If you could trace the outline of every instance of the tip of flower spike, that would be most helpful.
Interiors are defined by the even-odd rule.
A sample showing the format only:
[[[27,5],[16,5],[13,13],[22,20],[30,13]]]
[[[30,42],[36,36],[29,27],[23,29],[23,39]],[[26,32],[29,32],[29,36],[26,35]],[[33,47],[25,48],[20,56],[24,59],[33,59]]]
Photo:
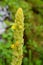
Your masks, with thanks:
[[[22,12],[22,8],[19,8],[18,11],[21,12]]]
[[[17,14],[23,14],[23,12],[22,8],[20,8],[17,10]]]
[[[16,15],[15,16],[16,20],[15,18],[15,22],[18,22],[18,20],[20,24],[21,23],[24,21],[23,9],[21,8],[20,7],[17,11]]]

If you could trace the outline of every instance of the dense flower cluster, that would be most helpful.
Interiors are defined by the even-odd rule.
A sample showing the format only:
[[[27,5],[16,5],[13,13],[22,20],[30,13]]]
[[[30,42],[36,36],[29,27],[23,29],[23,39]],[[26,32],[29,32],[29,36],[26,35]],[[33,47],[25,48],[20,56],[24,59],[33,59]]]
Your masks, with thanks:
[[[15,16],[15,22],[11,28],[14,30],[14,39],[15,39],[15,43],[11,47],[14,48],[14,51],[13,54],[15,57],[13,57],[11,65],[21,65],[22,62],[22,55],[23,55],[23,43],[24,41],[23,42],[24,22],[23,22],[24,21],[23,11],[22,11],[22,8],[19,8]],[[15,61],[16,60],[16,61]],[[14,61],[15,61],[15,62]]]

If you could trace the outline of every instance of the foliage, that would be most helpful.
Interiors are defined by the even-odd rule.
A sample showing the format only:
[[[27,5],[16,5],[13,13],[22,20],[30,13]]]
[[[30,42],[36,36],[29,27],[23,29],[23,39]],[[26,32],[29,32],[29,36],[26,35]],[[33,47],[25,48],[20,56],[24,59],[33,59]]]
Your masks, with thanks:
[[[14,31],[12,29],[8,29],[7,34],[5,33],[2,34],[2,38],[4,39],[0,40],[0,64],[3,65],[9,64],[8,65],[10,64],[12,60],[11,61],[13,51],[11,47],[11,46],[14,41],[13,36]],[[13,38],[13,41],[10,40],[12,40]],[[6,59],[7,59],[7,60],[6,61]]]

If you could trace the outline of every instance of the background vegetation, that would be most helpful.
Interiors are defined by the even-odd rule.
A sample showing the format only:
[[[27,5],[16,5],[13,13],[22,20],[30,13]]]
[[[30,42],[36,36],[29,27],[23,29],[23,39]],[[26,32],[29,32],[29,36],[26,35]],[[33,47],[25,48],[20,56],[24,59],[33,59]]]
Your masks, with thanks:
[[[23,9],[24,13],[25,20],[24,21],[25,25],[24,36],[24,44],[23,51],[24,49],[23,60],[22,65],[43,65],[43,0],[1,0],[0,3],[0,5],[4,6],[2,5],[6,6],[7,4],[9,7],[9,12],[10,10],[12,14],[12,18],[14,21],[15,17],[14,17],[16,12],[19,7],[21,7]]]

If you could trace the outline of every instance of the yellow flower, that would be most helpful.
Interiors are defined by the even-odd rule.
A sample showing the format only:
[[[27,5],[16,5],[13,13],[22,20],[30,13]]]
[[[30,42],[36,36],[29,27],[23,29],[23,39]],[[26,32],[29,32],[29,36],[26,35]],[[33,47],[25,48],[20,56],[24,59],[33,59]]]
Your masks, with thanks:
[[[19,28],[22,29],[23,28],[22,25],[19,25]]]
[[[19,46],[19,44],[17,40],[16,43],[12,44],[11,47],[13,49],[18,46]]]
[[[11,47],[13,50],[15,46],[14,45],[13,43],[11,46]]]
[[[22,8],[19,8],[17,12],[20,13],[22,13]]]
[[[14,29],[15,29],[15,28],[14,24],[11,28]]]
[[[12,29],[16,29],[16,25],[14,25],[16,24],[12,25],[11,29],[12,27]]]
[[[17,47],[19,44],[19,42],[17,40],[15,44]]]

